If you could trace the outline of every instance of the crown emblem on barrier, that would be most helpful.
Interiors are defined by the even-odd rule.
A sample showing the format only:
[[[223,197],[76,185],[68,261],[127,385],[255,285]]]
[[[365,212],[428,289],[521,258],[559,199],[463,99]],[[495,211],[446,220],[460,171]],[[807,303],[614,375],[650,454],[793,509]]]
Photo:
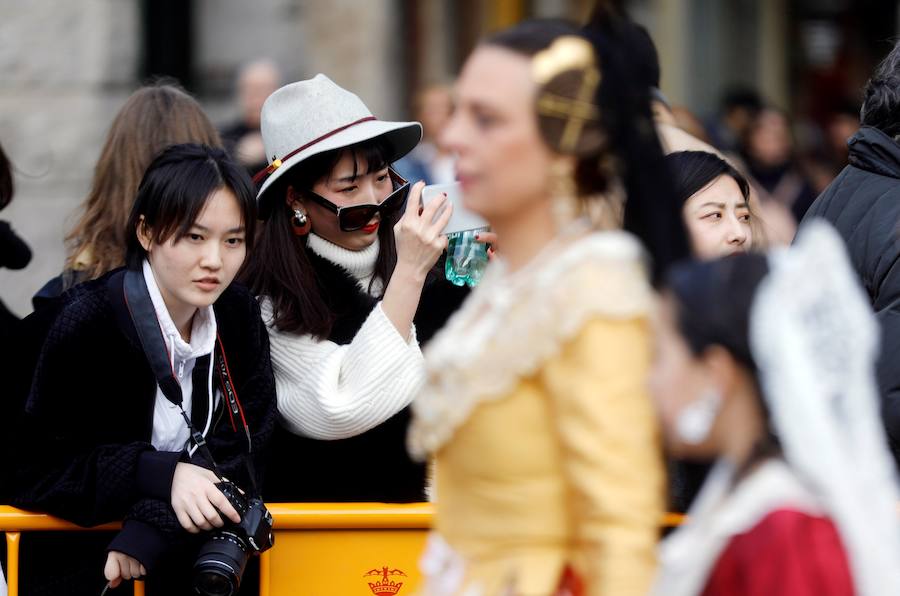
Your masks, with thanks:
[[[389,578],[398,576],[407,577],[407,574],[397,568],[393,569],[383,566],[380,570],[373,569],[365,573],[363,577],[373,577],[377,576],[381,578],[378,582],[368,582],[368,585],[374,596],[394,596],[399,593],[403,585],[403,581],[397,582],[393,581]]]

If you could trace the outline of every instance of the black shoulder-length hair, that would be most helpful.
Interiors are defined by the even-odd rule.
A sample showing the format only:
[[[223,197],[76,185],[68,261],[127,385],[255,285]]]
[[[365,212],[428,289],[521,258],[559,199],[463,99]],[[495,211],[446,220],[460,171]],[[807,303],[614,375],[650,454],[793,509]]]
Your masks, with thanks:
[[[726,161],[715,154],[703,151],[681,151],[667,155],[665,159],[673,179],[675,196],[679,205],[683,205],[691,196],[703,189],[719,177],[723,175],[729,176],[736,182],[745,201],[749,201],[750,189],[748,181],[739,171]]]
[[[251,181],[244,168],[235,163],[224,150],[203,145],[190,143],[170,146],[154,159],[143,176],[127,224],[126,268],[139,270],[148,253],[139,242],[136,232],[140,224],[150,231],[153,243],[163,243],[174,236],[176,242],[186,235],[213,193],[223,188],[230,190],[236,198],[241,212],[247,246],[253,246],[256,221],[256,202]]]
[[[293,215],[286,202],[288,186],[301,194],[312,189],[315,183],[327,177],[344,155],[351,153],[355,163],[365,163],[366,172],[357,172],[354,165],[354,177],[378,171],[388,166],[389,147],[383,138],[376,138],[353,145],[321,153],[308,158],[287,172],[269,188],[261,199],[271,203],[268,218],[263,222],[257,245],[239,277],[256,296],[268,298],[271,302],[274,326],[281,331],[302,334],[309,334],[319,339],[325,339],[330,335],[335,318],[322,295],[314,268],[307,254],[306,238],[294,234],[290,220]],[[372,282],[379,280],[386,289],[396,264],[397,258],[393,227],[400,216],[399,212],[391,218],[384,216],[378,231],[379,252]]]

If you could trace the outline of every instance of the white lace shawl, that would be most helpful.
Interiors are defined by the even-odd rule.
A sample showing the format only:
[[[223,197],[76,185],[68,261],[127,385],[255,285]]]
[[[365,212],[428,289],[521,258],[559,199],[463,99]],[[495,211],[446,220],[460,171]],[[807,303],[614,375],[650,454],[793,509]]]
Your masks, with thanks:
[[[648,315],[652,305],[652,293],[648,284],[643,249],[633,237],[622,231],[591,232],[577,239],[560,238],[528,266],[510,275],[501,259],[492,262],[480,284],[443,330],[433,340],[426,351],[427,382],[423,391],[413,403],[413,420],[410,428],[409,449],[414,456],[423,459],[440,448],[466,420],[479,403],[503,398],[513,390],[521,379],[534,373],[580,331],[591,318],[604,317],[623,319]]]
[[[880,418],[874,367],[878,352],[879,329],[838,234],[824,221],[816,220],[803,226],[793,247],[774,252],[769,258],[770,272],[758,288],[750,318],[751,348],[759,370],[763,393],[788,466],[812,489],[837,526],[848,555],[857,594],[867,596],[900,594],[900,524],[896,507],[900,494],[897,477]]]

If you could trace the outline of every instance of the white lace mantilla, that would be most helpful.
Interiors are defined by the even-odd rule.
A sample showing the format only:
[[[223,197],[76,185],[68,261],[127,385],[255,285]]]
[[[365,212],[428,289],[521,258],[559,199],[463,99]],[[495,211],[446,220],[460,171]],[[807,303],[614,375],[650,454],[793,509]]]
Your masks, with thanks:
[[[546,249],[529,266],[510,274],[502,260],[492,262],[477,288],[426,349],[427,380],[425,390],[412,404],[414,416],[409,435],[409,449],[414,456],[423,459],[440,448],[466,420],[479,403],[502,398],[510,393],[520,381],[538,371],[542,364],[557,354],[592,318],[607,317],[623,319],[648,315],[653,298],[647,280],[643,251],[638,241],[624,231],[591,232],[577,239],[561,239]]]
[[[895,511],[900,494],[895,467],[887,448],[887,440],[881,419],[875,365],[878,356],[879,328],[840,235],[826,221],[814,219],[802,226],[792,247],[771,252],[769,259],[770,274],[759,285],[750,316],[751,348],[774,429],[787,462],[812,487],[834,521],[848,555],[857,595],[863,596],[900,595],[900,528]]]

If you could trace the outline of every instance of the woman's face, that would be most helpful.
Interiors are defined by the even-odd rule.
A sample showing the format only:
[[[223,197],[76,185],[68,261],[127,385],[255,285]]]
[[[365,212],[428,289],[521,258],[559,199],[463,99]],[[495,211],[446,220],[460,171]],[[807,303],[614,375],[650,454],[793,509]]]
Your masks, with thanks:
[[[690,236],[694,257],[701,259],[713,259],[737,253],[746,252],[752,247],[751,215],[748,204],[737,183],[731,176],[722,175],[686,200],[682,212]]]
[[[679,432],[679,420],[689,408],[718,391],[713,385],[709,370],[701,358],[695,356],[682,336],[677,324],[677,312],[674,299],[667,294],[661,299],[655,323],[655,351],[649,382],[650,389],[661,421],[668,448],[677,457],[713,458],[716,454],[712,429],[715,421],[710,421],[710,427],[706,437],[698,442],[686,442]]]
[[[465,63],[456,87],[456,108],[441,138],[441,144],[458,155],[457,174],[464,193],[466,207],[493,223],[548,200],[548,172],[553,155],[539,135],[534,106],[535,87],[531,77],[531,63],[528,58],[508,50],[490,45],[478,47]]]
[[[789,162],[793,148],[793,141],[789,124],[785,117],[779,112],[772,110],[765,110],[758,115],[751,129],[749,139],[749,153],[761,165],[769,167],[777,167]]]
[[[139,229],[138,237],[148,254],[148,259],[163,298],[174,320],[184,319],[200,308],[213,304],[233,280],[244,260],[246,253],[244,224],[239,204],[233,192],[226,188],[220,188],[212,193],[194,223],[185,236],[177,239],[173,233],[164,243],[154,244],[151,239],[152,235]]]
[[[356,157],[349,151],[344,153],[330,173],[313,185],[313,191],[339,207],[370,204],[380,204],[394,189],[386,166],[380,170],[368,173],[368,164],[361,158]],[[341,231],[337,215],[323,206],[309,200],[303,201],[312,225],[312,231],[323,238],[341,247],[354,251],[363,250],[378,240],[378,231],[381,224],[381,214],[376,214],[363,229],[350,232]]]

